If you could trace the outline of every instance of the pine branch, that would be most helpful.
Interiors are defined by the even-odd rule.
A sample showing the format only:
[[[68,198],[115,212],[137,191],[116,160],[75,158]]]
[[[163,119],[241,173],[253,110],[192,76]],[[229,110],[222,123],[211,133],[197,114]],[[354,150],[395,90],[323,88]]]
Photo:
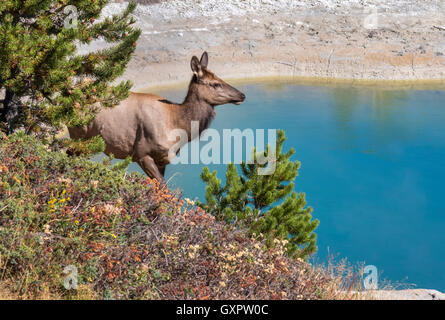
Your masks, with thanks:
[[[5,0],[0,3],[0,86],[13,91],[18,98],[23,98],[31,103],[23,117],[14,119],[16,127],[35,128],[42,132],[51,131],[62,123],[69,124],[85,124],[93,119],[97,110],[97,103],[101,103],[106,107],[111,107],[126,97],[131,86],[128,81],[112,86],[113,81],[123,73],[135,49],[135,44],[141,32],[133,27],[135,21],[131,15],[135,8],[135,4],[131,4],[122,12],[100,22],[95,22],[108,0],[37,0],[19,1]],[[100,37],[115,44],[108,49],[94,52],[88,55],[76,55],[76,48],[79,43],[91,41]],[[78,28],[65,29],[63,22],[66,17],[64,10],[67,4],[76,6],[78,13]],[[10,122],[7,126],[13,129]],[[87,84],[85,79],[91,80]]]

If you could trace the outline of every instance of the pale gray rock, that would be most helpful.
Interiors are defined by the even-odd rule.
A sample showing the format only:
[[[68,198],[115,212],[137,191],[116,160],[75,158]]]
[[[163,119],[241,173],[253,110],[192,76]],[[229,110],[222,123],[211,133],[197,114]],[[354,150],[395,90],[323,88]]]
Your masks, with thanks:
[[[436,290],[428,289],[409,289],[405,290],[378,290],[371,293],[372,298],[379,300],[445,300],[445,294],[440,292]]]

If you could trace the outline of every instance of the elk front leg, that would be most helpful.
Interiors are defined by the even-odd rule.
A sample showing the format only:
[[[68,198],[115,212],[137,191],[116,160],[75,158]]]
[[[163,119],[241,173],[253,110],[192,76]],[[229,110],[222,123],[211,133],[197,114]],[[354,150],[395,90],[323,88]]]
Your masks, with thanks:
[[[137,162],[143,170],[150,178],[154,178],[158,180],[160,182],[165,182],[163,175],[156,164],[154,160],[149,156],[146,156],[137,161]]]

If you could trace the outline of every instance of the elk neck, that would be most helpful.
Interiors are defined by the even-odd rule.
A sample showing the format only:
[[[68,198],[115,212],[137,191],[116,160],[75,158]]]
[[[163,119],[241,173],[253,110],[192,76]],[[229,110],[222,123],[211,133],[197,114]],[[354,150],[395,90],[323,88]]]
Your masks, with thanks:
[[[207,102],[204,97],[200,95],[199,90],[199,85],[196,81],[195,76],[190,83],[188,93],[183,103],[179,107],[180,112],[176,122],[179,128],[186,130],[188,134],[189,140],[191,139],[191,121],[199,121],[199,134],[210,126],[211,123],[215,116],[214,106],[213,106]]]

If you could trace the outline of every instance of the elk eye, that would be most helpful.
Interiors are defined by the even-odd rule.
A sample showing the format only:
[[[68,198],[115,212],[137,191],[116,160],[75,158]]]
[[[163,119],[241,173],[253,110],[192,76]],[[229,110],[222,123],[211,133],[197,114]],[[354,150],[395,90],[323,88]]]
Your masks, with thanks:
[[[211,85],[215,88],[220,88],[223,86],[219,83],[215,83]]]

